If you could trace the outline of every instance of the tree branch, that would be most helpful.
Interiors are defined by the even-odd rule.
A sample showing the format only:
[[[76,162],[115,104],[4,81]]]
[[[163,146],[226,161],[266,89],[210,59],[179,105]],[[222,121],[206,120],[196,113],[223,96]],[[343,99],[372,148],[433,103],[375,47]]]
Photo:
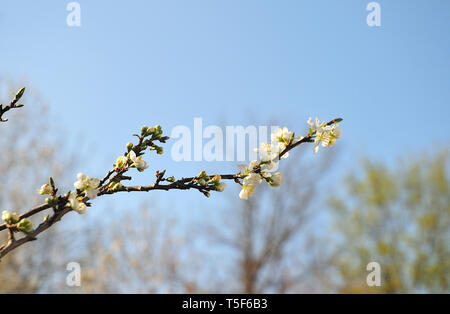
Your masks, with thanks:
[[[157,126],[154,128],[142,127],[140,136],[136,134],[138,141],[137,145],[127,144],[127,152],[121,157],[127,161],[119,159],[113,169],[109,170],[102,180],[98,180],[98,189],[97,196],[109,195],[121,192],[147,192],[155,190],[169,191],[174,190],[197,190],[209,198],[211,191],[220,191],[215,183],[211,181],[213,177],[208,176],[205,173],[195,177],[182,178],[177,180],[173,177],[165,177],[166,171],[156,172],[156,179],[153,184],[145,186],[123,186],[121,181],[133,179],[129,176],[123,175],[134,166],[141,171],[146,168],[146,163],[139,159],[147,148],[154,150],[158,153],[162,153],[162,148],[155,144],[156,140],[164,144],[169,137],[163,137],[161,127]],[[64,195],[57,195],[57,190],[51,177],[50,184],[46,186],[52,191],[45,194],[52,196],[46,199],[46,203],[33,208],[18,217],[17,222],[52,208],[53,214],[47,216],[39,226],[19,239],[15,239],[15,233],[20,233],[19,223],[11,224],[3,223],[0,227],[0,231],[7,229],[9,233],[8,242],[0,248],[0,259],[15,249],[28,242],[36,240],[37,236],[62,219],[62,217],[74,209],[70,207],[69,202],[72,193],[88,207],[92,206],[86,192],[78,189],[74,192],[70,192]],[[285,147],[273,161],[278,161],[288,152],[304,143],[314,142],[314,135],[310,130],[309,134],[295,142],[293,137],[285,143]],[[242,180],[249,174],[238,173],[234,174],[226,174],[213,176],[219,180],[232,180],[240,185]],[[0,107],[0,121],[5,122],[1,115],[13,108],[20,108],[17,102],[23,94],[25,88],[22,88],[8,107]],[[325,125],[331,125],[341,121],[343,119],[334,119]],[[257,173],[261,173],[261,168],[256,168],[251,170]],[[134,163],[130,164],[130,155],[133,155]],[[206,182],[203,178],[208,178]]]

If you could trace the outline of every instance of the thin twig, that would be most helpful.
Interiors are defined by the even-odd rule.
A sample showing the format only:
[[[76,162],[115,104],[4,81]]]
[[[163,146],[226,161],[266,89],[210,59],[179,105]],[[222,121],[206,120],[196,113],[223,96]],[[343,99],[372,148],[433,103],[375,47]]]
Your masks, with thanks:
[[[17,103],[23,95],[25,88],[21,88],[14,98],[10,103],[10,104],[4,107],[2,106],[4,105],[0,104],[0,122],[7,122],[8,120],[9,119],[4,119],[3,116],[6,112],[12,109],[15,109],[23,107],[23,105]]]

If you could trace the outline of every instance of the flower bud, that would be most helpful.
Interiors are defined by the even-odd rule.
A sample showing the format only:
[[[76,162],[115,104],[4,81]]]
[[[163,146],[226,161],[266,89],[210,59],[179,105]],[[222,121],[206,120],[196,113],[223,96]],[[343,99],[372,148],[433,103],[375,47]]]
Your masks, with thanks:
[[[149,130],[148,126],[143,126],[141,129],[141,136],[147,136],[148,128]]]
[[[30,233],[33,229],[34,223],[29,220],[25,218],[21,220],[20,221],[17,226],[17,229],[25,233]]]
[[[283,180],[283,176],[281,172],[277,172],[270,177],[270,181],[268,181],[269,185],[271,185],[273,187],[278,187],[282,184]]]
[[[5,221],[6,224],[11,225],[17,223],[19,220],[19,215],[16,213],[10,213],[9,211],[5,210],[2,213],[2,220]]]
[[[25,87],[24,87],[20,89],[17,93],[14,99],[16,101],[21,100],[19,99],[23,96],[25,89]]]
[[[222,182],[219,182],[216,187],[216,191],[221,192],[223,192],[226,186],[226,183]]]
[[[200,185],[205,186],[206,186],[207,183],[206,182],[204,179],[199,179],[198,182]]]
[[[207,175],[205,174],[207,174],[205,170],[203,170],[198,174],[197,178],[201,178],[205,176]]]
[[[117,191],[123,187],[123,185],[119,182],[111,182],[108,187],[113,191]]]
[[[125,156],[121,156],[117,158],[116,163],[116,167],[118,168],[122,168],[126,166],[128,161],[128,158]]]
[[[160,139],[162,134],[162,130],[160,125],[158,125],[156,126],[151,128],[151,133],[150,131],[149,135],[152,135],[152,140],[158,140]]]
[[[54,180],[50,175],[49,180],[49,182],[52,189],[52,193],[55,189],[55,184]]]
[[[163,147],[157,146],[156,145],[156,150],[157,154],[163,154],[164,150],[163,151]]]
[[[133,144],[130,142],[129,141],[126,145],[126,147],[128,151],[128,152],[133,148]]]
[[[52,194],[52,189],[50,185],[49,184],[45,184],[43,185],[42,185],[40,189],[39,188],[38,192],[40,195],[44,195],[48,194],[48,195]]]
[[[52,207],[57,205],[58,203],[58,202],[57,198],[49,197],[48,196],[45,200],[45,201],[48,205],[52,206]]]
[[[147,135],[151,135],[155,132],[155,128],[153,127],[149,127],[147,133]]]
[[[221,176],[216,174],[216,176],[215,174],[211,180],[211,183],[217,183],[221,180]]]
[[[172,177],[167,178],[167,181],[171,182],[175,182],[175,177],[172,176]]]

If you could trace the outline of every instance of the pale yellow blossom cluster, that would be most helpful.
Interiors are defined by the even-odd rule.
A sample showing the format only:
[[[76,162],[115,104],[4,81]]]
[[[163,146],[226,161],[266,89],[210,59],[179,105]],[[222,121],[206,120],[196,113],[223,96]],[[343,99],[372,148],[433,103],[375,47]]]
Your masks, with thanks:
[[[287,148],[291,148],[294,145],[305,139],[305,137],[295,137],[295,133],[291,131],[286,127],[278,128],[271,134],[271,143],[261,143],[259,148],[254,150],[259,154],[260,159],[252,161],[247,165],[237,165],[241,171],[240,177],[243,178],[242,184],[242,189],[239,195],[240,198],[246,200],[252,195],[256,187],[264,180],[270,185],[274,187],[280,186],[283,180],[283,176],[281,172],[272,173],[277,169],[279,159],[286,158],[289,156]],[[341,135],[341,131],[337,123],[333,123],[329,124],[322,122],[317,118],[315,124],[311,118],[306,122],[310,127],[308,136],[306,139],[311,142],[314,138],[314,144],[313,153],[317,153],[320,142],[323,147],[334,145],[336,141]]]
[[[315,139],[313,151],[315,155],[318,151],[320,142],[323,147],[333,146],[338,138],[340,138],[341,134],[341,130],[337,122],[332,125],[328,125],[325,121],[321,123],[317,116],[314,123],[311,117],[307,122],[310,127],[310,134],[315,135]]]
[[[97,197],[99,191],[99,187],[100,181],[98,178],[91,178],[82,173],[80,173],[76,176],[78,180],[74,183],[74,187],[84,193],[85,196],[90,199],[93,199]]]
[[[283,180],[283,176],[281,172],[271,173],[278,168],[278,162],[280,154],[295,140],[295,134],[285,127],[283,128],[277,128],[271,135],[272,143],[261,143],[259,148],[254,150],[260,155],[260,160],[255,160],[250,162],[249,165],[237,165],[241,172],[242,184],[242,189],[239,195],[240,198],[246,200],[253,194],[257,185],[258,185],[264,180],[270,185],[274,187],[280,186]],[[289,154],[285,153],[281,158],[287,158]]]
[[[128,154],[125,156],[121,156],[117,158],[116,163],[116,168],[123,169],[125,169],[129,167],[132,168],[136,168],[139,172],[143,172],[144,170],[148,168],[147,162],[142,159],[142,156],[137,156],[135,152],[131,149]]]
[[[75,211],[80,214],[84,214],[87,210],[87,206],[83,199],[95,199],[98,195],[100,188],[100,181],[98,178],[86,176],[86,175],[80,172],[77,176],[77,181],[74,182],[74,186],[76,189],[76,191],[72,191],[67,194],[67,206],[71,207]],[[46,198],[46,202],[52,206],[56,206],[58,202],[58,198],[55,196],[54,183],[52,178],[50,178],[50,184],[46,184],[42,185],[38,192],[39,194],[44,195],[48,194],[51,197]]]

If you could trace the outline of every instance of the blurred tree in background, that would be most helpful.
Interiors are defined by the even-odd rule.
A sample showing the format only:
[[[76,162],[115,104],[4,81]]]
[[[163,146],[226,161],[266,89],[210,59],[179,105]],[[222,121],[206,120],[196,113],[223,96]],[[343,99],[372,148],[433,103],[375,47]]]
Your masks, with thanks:
[[[60,285],[53,287],[56,291],[65,292],[98,293],[176,293],[188,290],[182,272],[188,264],[183,257],[185,250],[193,249],[189,245],[185,234],[180,235],[179,226],[176,220],[162,214],[161,210],[156,201],[152,201],[152,208],[144,204],[139,208],[125,208],[113,214],[111,219],[101,219],[103,223],[97,223],[94,227],[90,225],[78,230],[80,237],[79,241],[82,248],[73,258],[82,266],[82,285],[78,288],[67,287],[64,280],[60,281]],[[134,219],[129,219],[131,215]]]
[[[310,292],[314,291],[314,281],[310,275],[316,259],[319,252],[311,247],[313,220],[317,215],[316,211],[321,198],[320,192],[329,171],[330,160],[336,156],[331,153],[327,155],[318,156],[312,161],[299,151],[283,167],[291,170],[284,172],[283,187],[275,189],[265,186],[258,190],[256,196],[244,202],[232,200],[223,213],[222,227],[218,226],[210,228],[209,236],[213,239],[212,246],[221,246],[224,252],[230,252],[217,259],[228,259],[230,263],[227,274],[226,279],[218,285],[222,289],[213,292],[228,293],[289,293]]]
[[[340,274],[341,280],[336,287],[342,292],[369,292],[390,293],[435,292],[448,293],[450,281],[450,198],[448,167],[448,151],[445,150],[433,156],[409,158],[400,163],[397,169],[390,169],[382,163],[365,160],[361,168],[347,178],[343,195],[332,197],[330,204],[334,210],[333,219],[337,240],[340,244],[338,249],[328,263]],[[366,265],[373,260],[381,265],[381,287],[368,287],[366,283]]]

